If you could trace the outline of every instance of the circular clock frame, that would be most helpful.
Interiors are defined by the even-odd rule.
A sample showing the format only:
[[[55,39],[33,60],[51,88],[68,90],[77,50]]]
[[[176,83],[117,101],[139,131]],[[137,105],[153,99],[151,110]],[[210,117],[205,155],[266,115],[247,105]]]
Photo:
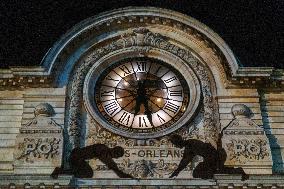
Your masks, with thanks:
[[[158,55],[154,50],[146,56],[145,53],[143,59],[153,61],[157,61],[169,68],[173,68],[178,74],[183,76],[184,82],[187,84],[189,97],[186,103],[186,110],[182,112],[180,116],[173,116],[178,120],[171,121],[172,125],[169,125],[165,127],[155,127],[144,129],[135,128],[129,129],[121,127],[117,124],[109,119],[108,115],[106,116],[102,114],[102,110],[97,104],[97,100],[95,99],[96,93],[97,82],[101,79],[101,75],[110,67],[130,59],[141,59],[140,55],[135,52],[122,52],[106,57],[101,58],[99,61],[96,61],[86,77],[84,87],[84,101],[86,108],[95,121],[101,126],[110,131],[114,133],[125,137],[139,139],[155,138],[163,136],[168,134],[174,131],[187,124],[191,120],[192,120],[199,105],[201,96],[200,91],[200,85],[198,80],[194,72],[187,63],[179,58],[167,53],[168,52],[164,52],[162,57],[160,51]]]

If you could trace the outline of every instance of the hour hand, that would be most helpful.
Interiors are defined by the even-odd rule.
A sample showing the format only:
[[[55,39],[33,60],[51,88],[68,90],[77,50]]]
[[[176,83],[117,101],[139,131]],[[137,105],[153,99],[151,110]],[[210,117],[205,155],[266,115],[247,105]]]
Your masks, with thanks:
[[[152,121],[152,117],[151,113],[153,113],[149,110],[148,101],[148,97],[145,97],[145,101],[144,105],[145,109],[145,114],[146,114],[149,121],[152,126],[154,126]]]
[[[137,115],[140,110],[141,102],[141,100],[139,96],[137,96],[135,100],[135,111],[134,115]]]

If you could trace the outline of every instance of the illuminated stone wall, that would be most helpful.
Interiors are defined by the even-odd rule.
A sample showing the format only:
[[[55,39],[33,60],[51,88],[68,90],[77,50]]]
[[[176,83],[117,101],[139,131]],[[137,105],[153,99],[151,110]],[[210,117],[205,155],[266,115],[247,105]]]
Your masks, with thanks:
[[[80,186],[97,185],[98,187],[114,185],[138,185],[162,185],[166,187],[176,185],[195,187],[199,185],[232,187],[236,185],[241,186],[281,186],[281,175],[272,179],[272,174],[280,174],[284,172],[283,165],[284,108],[284,71],[271,68],[252,68],[240,67],[230,49],[220,37],[206,26],[185,15],[167,10],[151,8],[128,8],[113,11],[88,19],[78,24],[58,41],[47,54],[39,68],[13,68],[0,71],[0,185],[23,185],[27,183],[38,186],[42,183],[47,186],[58,187],[55,183],[62,185],[76,185]],[[182,74],[191,89],[195,88],[190,96],[192,107],[187,110],[178,125],[171,132],[159,133],[145,139],[111,131],[104,123],[94,108],[94,88],[98,76],[113,63],[124,59],[138,57],[158,59],[173,67]],[[169,175],[175,170],[183,155],[183,150],[171,145],[168,136],[172,133],[179,134],[185,139],[195,139],[208,143],[217,148],[219,136],[222,132],[222,146],[227,153],[226,165],[232,167],[241,167],[251,178],[243,183],[238,175],[216,175],[214,180],[199,180],[192,177],[193,166],[203,159],[197,156],[175,179],[168,179]],[[123,157],[115,160],[120,169],[142,180],[120,180],[117,175],[100,161],[95,159],[89,161],[94,171],[93,179],[82,180],[67,176],[61,176],[57,179],[48,178],[53,169],[58,166],[69,167],[68,159],[73,148],[86,146],[100,143],[106,144],[108,147],[121,146],[126,150]],[[132,135],[139,135],[133,131]]]

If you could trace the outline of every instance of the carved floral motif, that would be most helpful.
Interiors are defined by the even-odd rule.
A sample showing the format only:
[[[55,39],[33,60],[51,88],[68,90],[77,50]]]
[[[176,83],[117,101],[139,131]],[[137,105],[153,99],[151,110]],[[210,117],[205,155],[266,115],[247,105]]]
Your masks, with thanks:
[[[248,140],[246,139],[232,139],[231,142],[226,144],[228,149],[230,160],[238,161],[239,163],[243,163],[243,164],[249,161],[252,161],[264,159],[265,157],[269,157],[269,152],[267,148],[267,141],[259,139]]]
[[[38,139],[32,138],[24,138],[23,142],[18,144],[18,149],[23,152],[22,153],[17,159],[23,159],[27,162],[32,163],[37,160],[35,159],[51,159],[55,157],[60,155],[59,151],[61,139],[57,138],[36,138]]]
[[[92,120],[90,123],[91,126],[90,131],[88,137],[90,144],[97,143],[102,143],[108,145],[109,147],[120,146],[130,147],[137,146],[141,145],[158,147],[167,145],[171,145],[167,138],[155,139],[140,140],[139,143],[137,140],[123,137],[124,136],[117,135],[99,126]]]
[[[128,159],[124,159],[121,163],[118,163],[118,167],[125,172],[132,175],[137,178],[166,178],[177,168],[178,164],[178,162],[166,162],[162,159],[156,160],[158,161],[146,160],[141,160],[131,161],[131,159],[127,158]],[[98,165],[95,167],[95,171],[105,171],[110,170],[104,165]],[[195,168],[189,164],[183,171],[189,172],[188,175],[191,175],[192,170]]]
[[[20,174],[25,173],[35,174],[39,173],[38,169],[42,167],[46,168],[40,173],[50,174],[55,167],[61,165],[63,146],[63,131],[62,127],[53,120],[51,116],[54,115],[54,109],[50,104],[46,103],[42,103],[36,106],[34,111],[35,117],[26,124],[20,128],[20,132],[17,136],[16,141],[16,148],[14,154],[15,159],[14,164],[15,172]]]

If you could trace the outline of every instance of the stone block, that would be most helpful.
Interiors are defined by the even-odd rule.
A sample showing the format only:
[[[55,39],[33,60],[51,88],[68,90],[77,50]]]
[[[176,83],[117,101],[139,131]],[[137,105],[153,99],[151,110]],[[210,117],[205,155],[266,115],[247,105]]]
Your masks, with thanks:
[[[9,147],[14,148],[15,144],[15,140],[13,139],[0,139],[0,148],[7,147]]]
[[[227,158],[225,163],[227,166],[238,167],[242,167],[247,173],[252,174],[272,174],[272,159],[271,152],[268,139],[265,134],[264,129],[258,126],[253,120],[249,118],[250,112],[247,106],[241,104],[237,104],[232,107],[232,114],[234,115],[234,119],[223,130],[222,144],[227,154]]]
[[[14,148],[12,147],[13,148],[9,147],[4,147],[6,148],[0,148],[0,161],[11,161],[13,160],[13,156]]]
[[[3,161],[0,161],[0,173],[8,173],[13,170],[13,162],[11,161],[5,161],[7,162]]]
[[[22,120],[22,117],[20,116],[10,116],[12,115],[8,116],[7,115],[5,116],[0,115],[0,122],[17,122]]]
[[[1,127],[6,128],[6,127],[9,128],[17,128],[21,127],[21,121],[15,121],[13,122],[0,122],[0,128],[3,128]]]
[[[62,158],[63,140],[63,131],[62,127],[55,122],[51,117],[54,113],[53,107],[48,104],[44,103],[40,104],[36,107],[34,112],[35,116],[30,122],[20,128],[20,132],[16,139],[16,149],[14,155],[15,173],[20,174],[51,174],[55,167],[60,167]]]
[[[19,105],[15,104],[17,105],[13,104],[0,104],[0,110],[22,110],[23,109],[23,105]]]

